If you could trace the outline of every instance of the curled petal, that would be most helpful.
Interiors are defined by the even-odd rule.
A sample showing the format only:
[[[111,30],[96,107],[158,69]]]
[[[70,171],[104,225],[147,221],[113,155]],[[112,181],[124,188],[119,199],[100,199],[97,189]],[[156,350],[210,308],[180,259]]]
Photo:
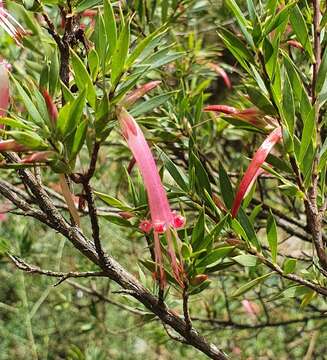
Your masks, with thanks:
[[[235,218],[241,205],[241,203],[248,189],[253,183],[260,174],[259,170],[261,166],[265,161],[268,155],[276,143],[280,141],[282,137],[282,132],[280,127],[278,127],[268,136],[259,148],[255,154],[244,175],[241,181],[236,195],[233,204],[231,212],[232,217]]]

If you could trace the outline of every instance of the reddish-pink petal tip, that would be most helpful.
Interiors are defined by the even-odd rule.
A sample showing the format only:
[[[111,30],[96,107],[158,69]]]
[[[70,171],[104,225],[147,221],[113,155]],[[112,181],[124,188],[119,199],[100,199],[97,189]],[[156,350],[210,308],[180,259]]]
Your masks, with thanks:
[[[151,230],[152,229],[152,225],[150,221],[148,220],[142,220],[139,225],[139,229],[145,233],[149,233]]]

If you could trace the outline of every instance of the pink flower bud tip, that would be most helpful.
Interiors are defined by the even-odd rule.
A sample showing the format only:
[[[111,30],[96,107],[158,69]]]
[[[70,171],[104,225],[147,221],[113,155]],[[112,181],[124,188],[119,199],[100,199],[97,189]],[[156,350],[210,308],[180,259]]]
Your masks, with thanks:
[[[146,94],[156,87],[162,82],[160,81],[152,81],[143,85],[127,94],[125,98],[121,101],[120,105],[125,107],[129,107]]]
[[[150,232],[152,229],[152,225],[150,221],[148,220],[142,220],[139,225],[139,229],[145,233],[150,233]]]
[[[28,150],[26,147],[16,142],[18,141],[11,139],[10,140],[6,140],[0,141],[0,152],[6,152],[10,151],[17,152],[22,152]]]
[[[42,92],[44,99],[45,100],[49,116],[52,123],[53,124],[55,124],[57,120],[58,116],[58,111],[56,106],[53,101],[53,100],[50,95],[46,89],[43,89]]]
[[[34,163],[48,160],[53,154],[53,152],[51,151],[43,151],[39,152],[36,152],[26,157],[21,160],[21,163]]]

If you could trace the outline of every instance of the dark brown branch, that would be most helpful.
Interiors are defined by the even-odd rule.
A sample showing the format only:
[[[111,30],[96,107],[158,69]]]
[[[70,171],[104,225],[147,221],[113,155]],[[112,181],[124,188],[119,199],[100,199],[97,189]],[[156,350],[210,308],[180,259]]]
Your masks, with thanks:
[[[188,284],[184,283],[183,294],[183,308],[184,320],[190,332],[192,328],[192,323],[189,312],[189,306],[188,301],[189,297],[188,290]]]
[[[16,267],[25,272],[32,274],[37,274],[52,277],[61,278],[54,286],[56,286],[60,284],[64,281],[69,278],[75,278],[98,277],[104,277],[105,273],[102,271],[74,272],[60,272],[43,269],[39,267],[29,264],[22,259],[14,255],[8,255]]]
[[[265,328],[272,327],[277,327],[290,325],[298,323],[306,323],[312,320],[326,320],[327,316],[318,315],[314,316],[297,319],[292,319],[283,321],[273,322],[267,322],[255,324],[247,324],[239,323],[232,321],[221,320],[215,319],[196,317],[192,317],[192,320],[195,321],[211,324],[218,328],[225,328],[244,329],[248,329],[252,330]]]

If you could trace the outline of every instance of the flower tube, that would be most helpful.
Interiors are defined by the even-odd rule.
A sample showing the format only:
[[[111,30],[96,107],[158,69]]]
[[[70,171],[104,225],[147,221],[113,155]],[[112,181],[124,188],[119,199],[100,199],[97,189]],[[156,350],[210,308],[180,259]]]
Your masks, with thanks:
[[[0,117],[2,117],[6,115],[7,110],[9,106],[9,79],[7,65],[5,62],[0,60]],[[0,124],[0,128],[3,128],[2,124],[1,126]]]
[[[117,115],[123,134],[134,157],[137,165],[141,173],[148,196],[148,200],[151,217],[151,221],[147,220],[142,221],[140,225],[140,229],[145,232],[149,232],[153,228],[154,236],[154,244],[155,260],[159,267],[159,281],[162,288],[165,283],[165,276],[162,263],[162,255],[159,234],[165,233],[168,247],[168,252],[171,262],[173,272],[178,283],[183,287],[183,281],[182,277],[183,271],[182,265],[177,260],[171,230],[182,227],[185,222],[183,217],[174,213],[170,208],[167,196],[161,181],[156,164],[148,144],[139,126],[131,115],[122,107],[117,107]]]

